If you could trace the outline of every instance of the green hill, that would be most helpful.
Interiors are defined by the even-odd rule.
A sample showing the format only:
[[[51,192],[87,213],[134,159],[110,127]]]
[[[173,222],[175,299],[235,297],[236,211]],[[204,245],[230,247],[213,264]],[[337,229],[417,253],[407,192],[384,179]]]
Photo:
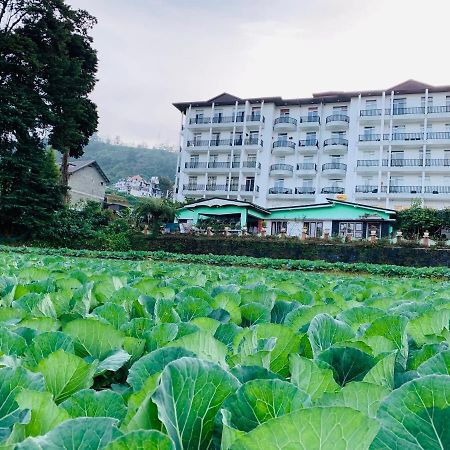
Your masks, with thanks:
[[[110,144],[99,140],[92,140],[86,148],[82,159],[93,159],[97,161],[112,183],[117,181],[122,178],[129,176],[138,174],[146,178],[150,178],[151,176],[166,177],[173,181],[175,179],[177,156],[175,152],[162,149],[150,148],[138,148],[121,145]]]

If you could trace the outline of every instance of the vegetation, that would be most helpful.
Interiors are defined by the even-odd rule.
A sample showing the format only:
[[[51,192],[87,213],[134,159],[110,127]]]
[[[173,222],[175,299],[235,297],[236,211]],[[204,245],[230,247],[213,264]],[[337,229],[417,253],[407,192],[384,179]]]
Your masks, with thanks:
[[[66,193],[66,179],[63,175],[63,187],[59,186],[52,157],[47,150],[48,143],[66,156],[80,156],[91,134],[95,131],[97,123],[96,106],[87,98],[94,86],[97,60],[88,32],[95,20],[84,11],[71,9],[63,0],[2,0],[0,6],[0,220],[0,232],[13,235],[32,234],[37,230],[45,227],[53,212],[61,207],[61,196]]]
[[[450,440],[446,419],[450,402],[449,349],[450,283],[429,280],[327,275],[313,273],[190,265],[162,262],[109,261],[11,253],[0,254],[1,280],[0,303],[1,398],[2,444],[5,448],[58,448],[72,450],[83,448],[161,448],[173,450],[196,448],[233,450],[305,448],[322,449],[448,448]]]
[[[162,190],[170,189],[175,177],[177,158],[177,153],[165,149],[151,148],[132,147],[120,144],[114,144],[105,142],[96,137],[89,142],[84,150],[86,159],[92,159],[96,160],[113,183],[117,182],[119,179],[138,174],[147,179],[153,176],[159,176]],[[169,178],[170,182],[165,181]]]
[[[450,229],[450,208],[439,210],[422,207],[420,203],[413,203],[411,207],[398,212],[397,215],[397,219],[396,228],[402,231],[403,235],[410,238],[420,239],[425,231],[429,231],[431,236],[439,238],[442,232]],[[450,238],[448,234],[447,239]]]
[[[243,267],[295,271],[311,271],[318,272],[322,271],[373,274],[371,275],[423,278],[440,278],[450,280],[450,267],[411,267],[385,264],[330,262],[314,260],[299,260],[264,258],[259,258],[243,256],[219,255],[205,255],[183,254],[160,251],[97,251],[82,249],[64,248],[16,247],[0,245],[0,251],[21,253],[35,255],[43,255],[77,257],[83,257],[118,260],[143,261],[149,260],[158,261],[169,261],[179,263],[216,265],[221,266]]]

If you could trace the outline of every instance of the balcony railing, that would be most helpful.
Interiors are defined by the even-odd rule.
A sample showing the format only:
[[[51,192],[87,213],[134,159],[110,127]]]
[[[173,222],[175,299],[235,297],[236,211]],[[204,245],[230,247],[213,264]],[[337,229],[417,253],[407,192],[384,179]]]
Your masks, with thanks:
[[[428,106],[427,110],[428,114],[441,113],[449,113],[450,111],[450,105],[445,105],[447,106]]]
[[[315,189],[314,187],[306,186],[302,186],[304,187],[299,187],[295,188],[295,194],[304,194],[302,195],[309,194],[315,194]]]
[[[192,118],[189,120],[189,124],[207,124],[211,123],[211,117],[194,117],[196,118]]]
[[[237,192],[239,189],[239,185],[237,184],[230,184],[229,189],[229,191],[233,192]]]
[[[206,162],[202,162],[196,161],[198,162],[186,162],[185,164],[185,168],[192,168],[190,169],[199,168],[205,168],[207,167],[207,163]]]
[[[320,117],[317,115],[313,115],[309,116],[304,116],[300,117],[300,123],[313,123],[320,124]]]
[[[450,138],[450,132],[427,132],[427,139],[444,139],[449,140]]]
[[[379,166],[379,160],[375,160],[373,159],[371,160],[357,160],[357,167],[370,167]]]
[[[347,165],[343,163],[331,162],[333,163],[326,163],[322,165],[322,171],[331,170],[341,170],[346,171],[347,169]]]
[[[204,191],[205,189],[205,185],[203,184],[187,184],[183,185],[183,190],[190,191]]]
[[[414,194],[423,192],[422,191],[422,187],[420,186],[389,186],[388,191],[390,193],[409,193]],[[384,186],[385,190],[388,186]]]
[[[407,133],[399,132],[401,133],[396,132],[392,132],[392,140],[395,141],[401,140],[404,141],[410,141],[423,140],[424,138],[424,133],[422,132],[411,132]]]
[[[259,186],[255,185],[248,185],[245,184],[241,185],[241,191],[246,192],[259,192]]]
[[[230,146],[233,144],[233,140],[231,139],[214,139],[210,141],[210,146]]]
[[[345,114],[332,114],[326,118],[326,123],[329,123],[337,121],[341,122],[345,122],[348,123],[349,121],[349,116]]]
[[[366,109],[364,110],[360,110],[360,116],[362,117],[381,116],[382,112],[382,109]]]
[[[319,144],[317,139],[307,139],[303,140],[300,140],[299,142],[299,146],[302,147],[318,147]]]
[[[231,123],[235,122],[235,117],[234,115],[232,116],[215,116],[212,118],[212,122],[213,124],[226,123]]]
[[[425,107],[398,107],[394,106],[392,110],[392,115],[399,115],[418,114],[424,114],[425,112]],[[390,109],[386,109],[386,114],[390,115]]]
[[[249,116],[248,114],[246,118],[247,122],[258,122],[262,121],[264,124],[265,120],[265,117],[260,114],[250,114]]]
[[[289,116],[281,116],[277,118],[276,118],[274,122],[274,125],[281,124],[291,124],[295,126],[297,125],[297,119],[294,118]]]
[[[187,146],[190,147],[195,147],[208,146],[209,142],[208,140],[195,140],[191,141],[187,141]]]
[[[270,166],[270,171],[273,171],[280,170],[293,172],[293,166],[288,164],[274,164]]]
[[[374,185],[357,185],[355,188],[355,192],[358,193],[378,193],[378,186]]]
[[[262,147],[263,145],[263,141],[261,140],[260,142],[258,138],[248,138],[244,140],[245,145],[258,145],[259,142]]]
[[[269,188],[269,194],[284,194],[284,195],[288,194],[292,194],[292,190],[291,188],[277,187],[271,187],[273,188]]]
[[[342,187],[330,186],[332,187],[323,187],[321,191],[322,194],[343,194],[345,193],[345,189]]]
[[[317,167],[315,163],[300,163],[298,164],[297,165],[297,170],[313,170],[315,171]]]
[[[238,139],[234,139],[234,144],[235,146],[239,146],[243,145],[244,141],[242,138],[236,138]]]
[[[450,159],[426,159],[425,162],[425,166],[445,166],[450,167]]]
[[[367,142],[380,141],[381,139],[381,134],[360,134],[359,137],[359,141],[362,142]]]
[[[423,166],[423,160],[421,159],[391,159],[390,162],[390,167],[419,167]]]
[[[210,161],[208,164],[208,168],[230,168],[230,162],[224,162],[214,161]]]
[[[206,187],[206,191],[228,191],[228,187],[227,185],[207,184]]]
[[[280,148],[285,147],[295,149],[296,145],[295,143],[289,140],[278,140],[273,143],[273,148]]]
[[[324,146],[337,145],[349,146],[348,145],[348,140],[344,138],[338,137],[333,137],[335,138],[330,138],[325,140],[324,142]]]
[[[450,194],[450,186],[426,186],[424,187],[424,191],[425,193],[438,194]]]
[[[244,168],[261,169],[261,163],[254,161],[243,161],[242,166]]]

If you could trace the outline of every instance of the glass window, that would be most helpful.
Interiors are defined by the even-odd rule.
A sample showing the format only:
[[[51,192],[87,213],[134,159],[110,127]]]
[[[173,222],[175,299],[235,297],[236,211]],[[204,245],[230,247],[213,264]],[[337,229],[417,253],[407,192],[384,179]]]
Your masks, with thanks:
[[[377,105],[377,100],[369,99],[371,100],[366,100],[365,105],[366,105],[366,109],[371,109],[369,110],[376,109]]]
[[[290,110],[288,108],[284,108],[280,110],[280,116],[289,116]]]
[[[339,234],[342,238],[350,234],[355,238],[359,238],[359,239],[363,237],[363,223],[361,222],[339,222]]]
[[[323,232],[323,222],[318,222],[314,221],[312,222],[304,222],[304,227],[306,227],[308,236],[316,238],[320,238],[322,236]]]
[[[281,233],[281,229],[287,230],[287,222],[285,221],[272,221],[271,226],[271,234],[273,235],[277,235]]]

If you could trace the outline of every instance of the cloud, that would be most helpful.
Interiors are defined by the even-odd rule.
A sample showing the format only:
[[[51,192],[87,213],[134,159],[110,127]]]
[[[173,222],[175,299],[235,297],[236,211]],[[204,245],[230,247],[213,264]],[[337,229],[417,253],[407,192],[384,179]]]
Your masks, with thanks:
[[[180,118],[171,102],[208,99],[224,91],[243,97],[278,95],[286,97],[303,97],[317,91],[370,89],[383,88],[413,77],[432,84],[448,84],[449,64],[440,43],[447,42],[447,19],[450,7],[445,0],[429,0],[426,4],[418,0],[285,0],[281,2],[264,0],[68,0],[73,6],[86,9],[99,19],[93,32],[94,44],[99,54],[99,81],[93,96],[100,110],[100,135],[119,136],[126,141],[177,144]]]

